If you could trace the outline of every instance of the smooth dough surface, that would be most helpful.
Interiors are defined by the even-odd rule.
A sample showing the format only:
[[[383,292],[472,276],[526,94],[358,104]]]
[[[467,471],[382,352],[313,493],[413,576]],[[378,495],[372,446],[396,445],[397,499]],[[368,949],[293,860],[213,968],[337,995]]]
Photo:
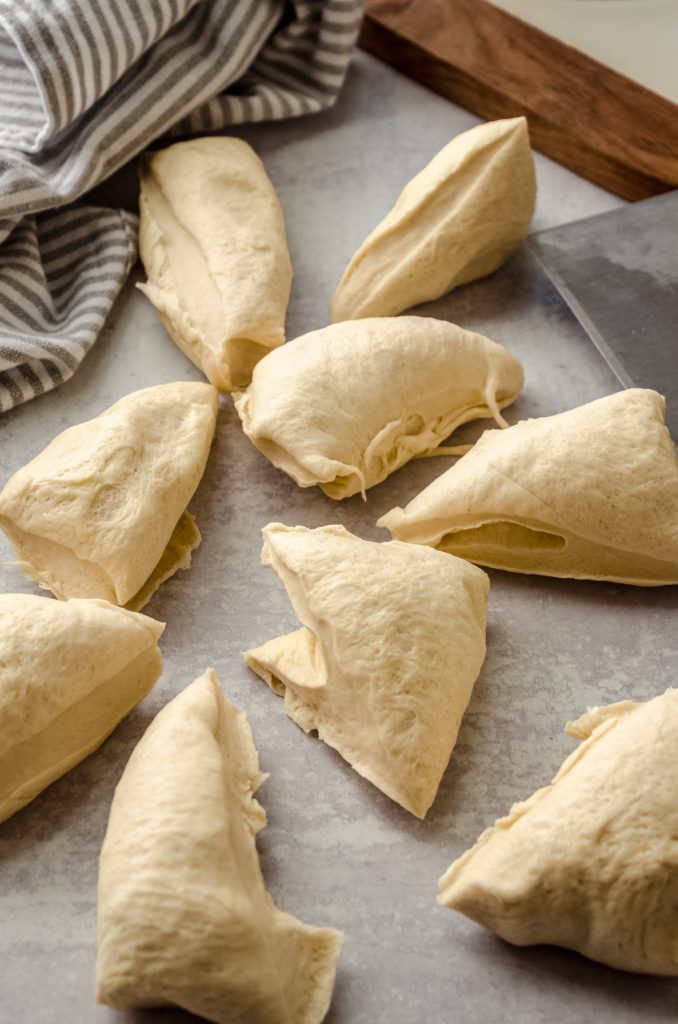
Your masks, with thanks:
[[[121,1010],[174,1004],[219,1024],[319,1024],[329,1007],[343,935],[338,931],[312,927],[277,909],[263,884],[254,837],[266,823],[266,814],[253,796],[264,779],[246,716],[222,696],[214,670],[207,670],[159,713],[132,754],[115,793],[100,860],[98,922],[97,1001]]]
[[[331,315],[332,322],[369,317],[394,315],[417,304],[437,298],[457,286],[496,271],[527,234],[536,202],[536,179],[525,117],[483,123],[453,139],[407,184],[392,210],[364,241],[349,263],[332,300]]]
[[[190,562],[190,552],[201,540],[193,518],[184,512],[203,475],[216,424],[217,392],[210,384],[184,382],[160,385],[130,393],[91,421],[72,426],[57,436],[39,455],[12,476],[0,494],[0,525],[13,545],[24,573],[60,597],[96,597],[139,610],[162,581]]]
[[[95,750],[123,718],[149,691],[161,673],[162,662],[157,643],[165,624],[102,601],[73,599],[62,603],[51,598],[20,594],[1,594],[0,599],[0,822],[6,819],[30,802],[47,786]]]
[[[140,223],[140,255],[149,280],[139,287],[153,303],[162,322],[177,345],[204,372],[212,384],[225,392],[248,385],[254,365],[269,349],[284,344],[284,324],[292,277],[282,212],[275,192],[259,158],[248,144],[239,139],[218,136],[193,139],[144,156],[141,166]]]
[[[433,482],[403,508],[392,509],[377,524],[388,528],[396,539],[434,546],[486,566],[520,572],[565,577],[605,580],[647,586],[678,583],[678,465],[674,445],[664,422],[664,398],[652,390],[628,389],[554,416],[520,422],[507,430],[486,432],[467,455]]]
[[[342,499],[375,485],[416,455],[435,449],[455,428],[472,419],[493,416],[503,425],[499,410],[513,401],[522,390],[523,372],[520,363],[502,346],[446,321],[423,317],[376,318],[338,324],[303,335],[270,354],[256,367],[248,389],[234,398],[245,433],[268,459],[303,487],[319,485],[330,498]]]
[[[678,689],[669,689],[662,695],[639,705],[628,701],[590,710],[565,730],[582,743],[563,764],[551,785],[543,787],[484,832],[474,847],[453,863],[441,880],[439,902],[471,918],[516,945],[543,943],[564,946],[615,968],[659,975],[678,975],[678,772],[675,761],[678,744]]]
[[[379,544],[359,539],[338,525],[314,529],[270,524],[264,528],[263,563],[278,573],[303,628],[245,653],[246,663],[283,697],[286,712],[306,733],[314,730],[360,774],[417,817],[423,818],[431,805],[457,739],[460,723],[485,656],[485,634],[489,580],[485,573],[465,561],[395,542]]]

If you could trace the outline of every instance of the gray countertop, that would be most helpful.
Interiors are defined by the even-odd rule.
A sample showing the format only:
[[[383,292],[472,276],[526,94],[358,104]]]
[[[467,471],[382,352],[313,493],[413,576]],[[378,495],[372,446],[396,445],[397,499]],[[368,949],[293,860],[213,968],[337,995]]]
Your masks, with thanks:
[[[210,664],[217,668],[225,693],[248,713],[267,780],[259,795],[270,821],[258,840],[265,880],[279,906],[310,923],[340,927],[346,934],[329,1024],[437,1024],[441,1022],[656,1022],[676,1019],[676,982],[622,974],[553,948],[515,949],[435,903],[437,878],[485,827],[551,777],[572,746],[561,726],[591,704],[652,696],[674,682],[670,668],[678,654],[678,588],[647,589],[492,573],[487,657],[436,801],[425,822],[417,821],[351,770],[335,752],[298,729],[284,714],[281,701],[242,666],[241,651],[297,626],[288,599],[272,573],[259,567],[260,527],[272,520],[315,526],[337,521],[366,538],[388,539],[373,523],[385,510],[404,503],[451,463],[447,458],[414,461],[369,493],[335,504],[316,489],[302,490],[260,456],[243,435],[230,400],[224,399],[206,475],[192,504],[205,539],[189,570],[164,585],[146,611],[168,623],[162,645],[166,670],[152,693],[100,749],[0,828],[0,1024],[178,1024],[190,1018],[177,1009],[121,1015],[94,1005],[97,861],[112,793],[132,748],[160,706]],[[359,53],[337,107],[325,116],[238,130],[259,151],[280,196],[286,218],[295,278],[288,320],[289,338],[326,323],[330,295],[355,248],[391,205],[403,184],[450,138],[478,119]],[[615,379],[525,249],[500,271],[420,310],[480,331],[509,347],[526,366],[526,390],[506,414],[509,421],[560,411],[618,389]],[[200,379],[200,373],[176,350],[132,280],[119,300],[103,334],[71,383],[0,418],[0,477],[2,481],[66,426],[95,415],[119,397],[137,388],[177,379]],[[535,230],[619,206],[622,202],[538,155],[539,202]],[[10,565],[1,565],[0,590],[34,591]],[[476,423],[463,431],[471,439],[483,428]],[[3,539],[0,558],[12,557]]]

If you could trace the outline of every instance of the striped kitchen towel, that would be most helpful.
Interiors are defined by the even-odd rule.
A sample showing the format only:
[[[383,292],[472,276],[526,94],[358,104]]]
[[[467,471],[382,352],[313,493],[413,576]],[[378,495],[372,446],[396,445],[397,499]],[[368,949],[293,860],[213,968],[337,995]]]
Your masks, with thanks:
[[[319,111],[333,104],[344,78],[361,20],[361,0],[20,0],[0,0],[0,411],[47,391],[71,376],[94,341],[136,255],[136,218],[123,212],[68,205],[160,136],[202,134],[243,122],[290,117]]]

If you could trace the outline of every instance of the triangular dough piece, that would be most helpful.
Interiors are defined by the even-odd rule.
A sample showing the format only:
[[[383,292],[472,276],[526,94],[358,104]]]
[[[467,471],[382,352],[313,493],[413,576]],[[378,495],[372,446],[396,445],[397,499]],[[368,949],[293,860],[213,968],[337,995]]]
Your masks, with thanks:
[[[629,389],[555,416],[521,422],[507,430],[486,432],[469,453],[415,497],[404,510],[395,508],[378,520],[396,539],[434,546],[483,565],[512,571],[573,578],[586,578],[649,586],[678,582],[678,466],[674,446],[664,422],[664,399],[653,390]]]
[[[144,156],[141,167],[140,222],[140,253],[149,281],[139,287],[153,303],[161,321],[177,345],[221,391],[248,386],[254,366],[270,348],[284,344],[284,324],[292,277],[282,212],[275,192],[259,158],[248,144],[240,139],[223,137],[201,137]]]
[[[163,580],[190,563],[190,552],[201,540],[192,516],[183,514],[203,475],[216,424],[217,392],[211,385],[186,382],[161,385],[130,393],[91,421],[72,426],[56,437],[39,455],[12,476],[0,495],[0,524],[11,541],[24,573],[60,597],[96,597],[139,610]]]
[[[391,211],[363,242],[346,269],[332,301],[331,321],[394,315],[417,304],[438,298],[457,286],[496,271],[525,236],[534,212],[536,196],[535,172],[525,117],[483,123],[453,139],[407,184]]]
[[[415,456],[432,450],[460,425],[475,418],[493,416],[503,425],[498,410],[511,403],[522,390],[523,372],[520,363],[502,346],[447,322],[427,317],[375,318],[338,324],[302,336],[271,353],[256,367],[250,387],[234,399],[245,433],[268,459],[303,487],[319,485],[330,498],[342,499],[375,485]]]
[[[305,731],[317,730],[318,736],[342,755],[354,769],[411,813],[422,819],[431,805],[457,739],[458,730],[485,656],[485,633],[489,580],[485,573],[463,560],[449,559],[432,550],[423,551],[395,542],[379,544],[359,539],[338,525],[314,530],[271,524],[264,528],[263,563],[277,572],[304,627],[245,654],[248,665],[285,699],[285,711]]]
[[[517,946],[540,943],[561,945],[616,968],[660,975],[678,975],[678,801],[675,782],[678,741],[678,690],[672,689],[641,705],[626,700],[605,708],[594,708],[565,728],[568,733],[584,742],[563,764],[551,785],[541,789],[482,834],[475,847],[454,862],[440,881],[440,902],[468,916]]]
[[[147,694],[162,671],[162,659],[156,643],[164,629],[164,624],[102,601],[73,599],[65,602],[24,594],[4,594],[0,596],[0,821],[7,819],[35,798],[43,789],[95,750],[134,706]]]
[[[257,753],[245,715],[222,697],[214,670],[207,670],[160,712],[132,754],[115,792],[100,861],[98,923],[97,1001],[119,1009],[175,1004],[218,1024],[319,1024],[329,1007],[343,935],[338,931],[312,927],[277,909],[263,884],[254,837],[266,823],[266,814],[253,796],[266,777],[260,773]]]

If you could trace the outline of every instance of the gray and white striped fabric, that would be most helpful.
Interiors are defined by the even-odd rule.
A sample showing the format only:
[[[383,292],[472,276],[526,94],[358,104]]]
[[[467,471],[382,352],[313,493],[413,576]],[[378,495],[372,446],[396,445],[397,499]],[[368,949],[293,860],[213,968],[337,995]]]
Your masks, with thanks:
[[[286,118],[319,111],[333,104],[344,78],[361,19],[361,0],[105,0],[0,0],[0,411],[47,391],[71,376],[98,333],[136,255],[136,222],[130,214],[78,206],[46,213],[75,200],[160,136],[202,134],[247,121]]]
[[[70,206],[65,209],[25,218],[20,222],[0,249],[0,408],[4,410],[48,391],[70,378],[95,340],[136,258],[137,218],[123,211]]]

